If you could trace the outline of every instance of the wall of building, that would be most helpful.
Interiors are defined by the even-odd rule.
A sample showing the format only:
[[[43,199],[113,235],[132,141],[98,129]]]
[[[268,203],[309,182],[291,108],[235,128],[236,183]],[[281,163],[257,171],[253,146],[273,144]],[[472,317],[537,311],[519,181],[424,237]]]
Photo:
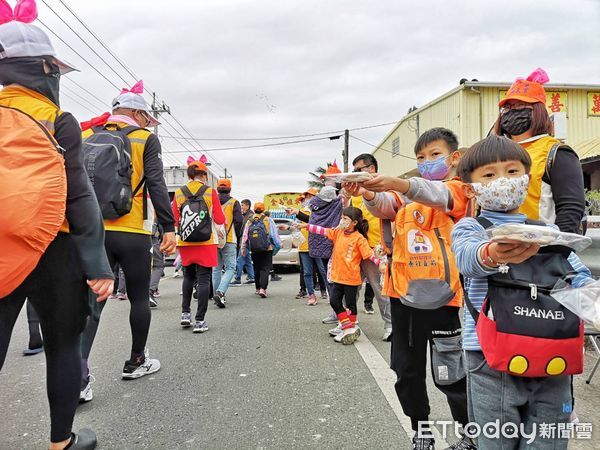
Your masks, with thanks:
[[[380,163],[380,172],[390,175],[401,175],[415,168],[414,153],[414,145],[419,135],[428,129],[435,127],[447,127],[456,133],[461,147],[468,147],[487,135],[498,117],[498,103],[504,92],[509,88],[506,86],[486,87],[480,86],[472,87],[464,86],[455,89],[408,115],[386,136],[374,154]],[[567,143],[576,149],[578,143],[600,136],[600,116],[588,116],[588,91],[584,89],[571,89],[549,86],[549,91],[566,92],[567,122]],[[395,139],[399,144],[399,155],[393,155]]]

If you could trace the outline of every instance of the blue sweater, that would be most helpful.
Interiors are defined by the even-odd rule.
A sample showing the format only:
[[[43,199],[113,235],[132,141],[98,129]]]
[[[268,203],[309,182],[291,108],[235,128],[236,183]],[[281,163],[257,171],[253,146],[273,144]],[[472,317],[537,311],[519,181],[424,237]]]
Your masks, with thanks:
[[[478,256],[481,247],[490,241],[485,232],[484,227],[472,218],[464,218],[455,225],[452,234],[452,248],[458,268],[464,278],[466,292],[471,302],[477,311],[480,311],[487,294],[488,288],[487,276],[498,272],[498,269],[491,269],[482,265]],[[474,320],[466,307],[464,307],[463,346],[464,350],[475,351],[481,350],[476,331],[476,325]],[[592,280],[590,271],[575,254],[571,253],[568,260],[574,270],[578,273],[572,282],[573,287],[579,287]],[[525,223],[526,216],[522,214],[508,214],[482,210],[481,216],[489,220],[495,225],[499,225],[507,223]]]

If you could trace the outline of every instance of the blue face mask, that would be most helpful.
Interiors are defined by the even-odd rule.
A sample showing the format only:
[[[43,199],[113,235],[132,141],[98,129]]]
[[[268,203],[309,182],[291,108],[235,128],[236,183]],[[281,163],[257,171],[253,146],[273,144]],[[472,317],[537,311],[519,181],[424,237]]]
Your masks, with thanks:
[[[447,176],[450,170],[450,167],[446,165],[446,156],[442,156],[434,160],[428,161],[416,164],[420,173],[422,177],[428,180],[433,181],[437,181],[444,180]]]

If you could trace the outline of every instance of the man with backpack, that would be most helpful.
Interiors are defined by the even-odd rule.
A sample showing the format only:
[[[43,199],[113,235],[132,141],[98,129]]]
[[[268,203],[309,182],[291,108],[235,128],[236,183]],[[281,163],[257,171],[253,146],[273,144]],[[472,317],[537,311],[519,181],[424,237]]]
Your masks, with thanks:
[[[218,263],[217,267],[213,268],[212,277],[213,287],[215,291],[213,299],[216,305],[220,308],[225,308],[225,295],[229,287],[230,282],[236,273],[237,265],[237,243],[242,232],[242,226],[244,219],[242,215],[240,203],[230,195],[231,189],[231,179],[219,179],[217,185],[217,190],[219,194],[219,199],[226,219],[225,228],[225,235],[223,247],[218,249]]]
[[[254,267],[255,273],[255,280],[256,294],[263,298],[267,298],[267,290],[269,282],[269,274],[273,264],[273,256],[274,250],[281,247],[281,240],[277,231],[277,228],[273,220],[265,214],[265,207],[263,202],[257,202],[254,208],[255,213],[251,220],[247,223],[243,233],[241,253],[243,257],[250,251]]]
[[[249,252],[243,256],[240,254],[237,261],[237,271],[234,279],[231,284],[234,285],[242,285],[241,277],[245,268],[247,275],[247,279],[245,284],[255,284],[255,276],[252,262]],[[241,211],[243,219],[242,226],[242,230],[244,230],[248,221],[254,216],[254,212],[251,208],[251,203],[249,199],[244,199],[241,203]],[[241,237],[238,243],[238,250],[241,249]]]
[[[83,299],[89,288],[98,296],[96,301],[103,302],[112,291],[114,277],[104,249],[104,232],[99,208],[83,166],[80,129],[74,117],[59,108],[60,77],[74,69],[58,59],[47,35],[31,23],[38,17],[35,2],[20,0],[13,12],[6,1],[0,9],[0,104],[0,201],[3,211],[0,217],[0,352],[0,370],[4,363],[13,327],[27,297],[40,317],[46,360],[46,376],[51,428],[49,449],[54,450],[68,448],[76,450],[96,448],[96,435],[88,428],[72,434],[72,425],[79,397],[78,383],[80,375],[79,337],[90,309]]]
[[[171,255],[175,250],[174,218],[164,177],[160,143],[157,137],[146,128],[158,123],[151,115],[143,94],[143,84],[140,80],[131,90],[125,89],[112,101],[113,111],[103,126],[92,127],[83,133],[84,162],[89,176],[94,186],[103,215],[106,232],[105,245],[111,266],[118,263],[123,270],[127,283],[127,292],[131,307],[129,316],[132,335],[132,345],[130,357],[125,362],[122,372],[122,379],[136,379],[160,370],[160,361],[148,357],[146,346],[151,319],[149,296],[151,269],[152,228],[155,221],[163,230],[160,251]],[[87,361],[97,329],[102,306],[96,315],[98,320],[90,318],[83,336],[82,349],[82,399],[91,399],[91,395],[83,395],[89,390]]]

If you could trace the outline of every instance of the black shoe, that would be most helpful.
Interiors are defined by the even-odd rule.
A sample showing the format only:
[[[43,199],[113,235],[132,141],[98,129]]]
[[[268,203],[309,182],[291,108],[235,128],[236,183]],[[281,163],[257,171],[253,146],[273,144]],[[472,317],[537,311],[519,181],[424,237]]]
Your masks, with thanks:
[[[412,446],[413,450],[434,450],[435,439],[432,437],[419,437],[418,433],[412,438]]]
[[[231,281],[230,285],[234,286],[238,286],[242,285],[241,279],[235,279]]]
[[[282,279],[282,277],[276,274],[272,274],[271,277],[271,281],[281,281]]]
[[[85,428],[76,433],[72,433],[71,442],[64,449],[77,450],[91,450],[95,449],[97,445],[97,440],[96,435],[91,429]]]
[[[302,299],[307,297],[308,296],[307,291],[301,289],[297,295],[294,297],[297,299]]]
[[[226,307],[225,302],[224,294],[220,293],[222,292],[217,291],[213,298],[214,302],[217,307],[222,308],[222,309]]]
[[[149,297],[150,308],[156,308],[158,307],[158,303],[154,295],[150,294]]]
[[[475,445],[471,439],[466,436],[463,435],[461,439],[454,444],[449,447],[445,450],[477,450],[477,446]]]
[[[248,278],[245,282],[244,284],[251,285],[251,284],[255,284],[255,279],[253,278]]]

